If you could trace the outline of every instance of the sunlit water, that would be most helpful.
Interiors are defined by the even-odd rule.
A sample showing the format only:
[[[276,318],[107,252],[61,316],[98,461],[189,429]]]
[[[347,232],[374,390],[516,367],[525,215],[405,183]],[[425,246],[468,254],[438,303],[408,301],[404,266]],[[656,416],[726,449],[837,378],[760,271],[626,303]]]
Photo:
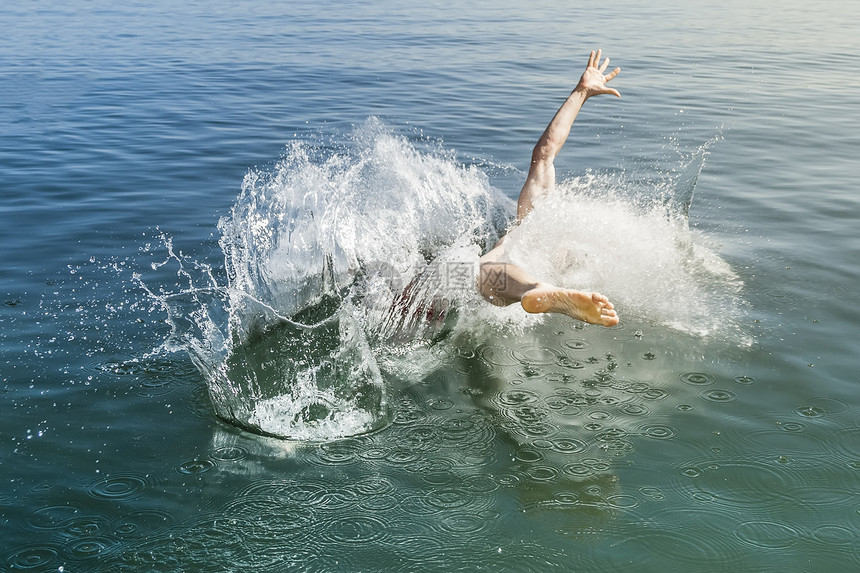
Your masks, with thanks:
[[[856,405],[857,278],[857,77],[856,9],[848,5],[772,4],[553,6],[416,7],[389,2],[338,6],[216,5],[3,7],[0,214],[0,395],[4,413],[0,427],[0,569],[43,571],[339,570],[848,571],[858,568],[860,422]],[[609,330],[488,305],[472,289],[478,256],[509,227],[531,147],[597,45],[624,69],[615,82],[624,99],[597,98],[587,103],[558,162],[559,186],[511,235],[510,259],[547,279],[610,295],[623,321]]]

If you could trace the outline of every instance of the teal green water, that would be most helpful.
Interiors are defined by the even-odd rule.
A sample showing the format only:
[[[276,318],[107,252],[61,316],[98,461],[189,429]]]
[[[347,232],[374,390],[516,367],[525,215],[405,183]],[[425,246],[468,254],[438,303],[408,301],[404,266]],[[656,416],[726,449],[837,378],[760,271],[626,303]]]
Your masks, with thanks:
[[[36,3],[0,9],[5,37],[0,42],[0,183],[0,405],[0,569],[12,571],[454,571],[850,571],[860,567],[860,413],[857,408],[858,274],[858,75],[857,5],[837,2],[753,3],[619,3],[596,6],[379,2],[280,6],[261,2],[193,4]],[[374,196],[406,214],[422,214],[405,200],[414,189],[446,189],[475,206],[484,193],[517,196],[533,144],[597,46],[623,68],[614,83],[624,97],[588,101],[557,166],[572,203],[543,214],[547,239],[535,249],[552,254],[571,237],[601,257],[581,274],[618,302],[622,325],[609,329],[578,325],[557,316],[538,324],[519,314],[500,317],[470,303],[460,308],[458,327],[437,344],[380,343],[373,346],[388,406],[379,430],[323,443],[264,438],[220,420],[206,380],[186,353],[164,348],[172,329],[162,301],[186,303],[190,286],[226,285],[229,277],[218,221],[240,206],[245,175],[281,173],[314,189],[346,189],[345,197],[369,199],[364,210],[349,203],[345,220],[367,230]],[[688,166],[704,153],[686,230],[640,209],[642,197],[691,188]],[[403,244],[414,229],[442,237],[464,219],[434,213],[426,225],[396,220],[386,227]],[[707,273],[663,266],[677,251],[716,265]],[[296,145],[312,151],[306,164],[291,155]],[[367,182],[393,181],[384,195]],[[248,352],[267,353],[270,336]],[[361,254],[378,243],[356,240]],[[370,152],[391,143],[382,160]],[[611,218],[600,223],[600,200]]]

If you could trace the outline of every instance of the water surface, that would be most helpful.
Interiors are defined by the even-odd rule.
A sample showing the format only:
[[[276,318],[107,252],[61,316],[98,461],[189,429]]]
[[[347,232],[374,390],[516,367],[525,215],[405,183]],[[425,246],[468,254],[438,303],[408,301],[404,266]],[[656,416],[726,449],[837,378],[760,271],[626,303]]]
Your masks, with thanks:
[[[602,7],[481,3],[467,7],[396,2],[278,6],[259,2],[186,4],[35,3],[3,9],[0,181],[0,381],[4,416],[0,425],[0,567],[10,570],[443,570],[738,570],[832,571],[858,568],[860,422],[856,405],[857,280],[858,142],[856,6],[840,3],[611,3]],[[207,281],[226,286],[229,274],[218,223],[239,207],[246,174],[275,174],[297,144],[316,150],[316,166],[333,157],[363,158],[369,116],[383,124],[370,141],[390,139],[475,193],[516,197],[533,144],[596,46],[624,69],[614,83],[624,97],[588,101],[557,166],[572,199],[570,218],[595,212],[594,196],[619,198],[612,213],[626,224],[603,233],[615,256],[581,270],[619,303],[620,328],[583,327],[557,317],[538,323],[518,315],[491,318],[478,307],[439,345],[375,347],[389,411],[383,427],[367,435],[310,443],[264,438],[219,420],[204,377],[185,352],[172,352],[170,313],[159,301]],[[688,226],[664,232],[635,205],[680,185],[690,161],[705,158],[693,192]],[[726,267],[729,283],[644,266],[680,237]],[[600,228],[586,221],[584,244],[590,245]],[[625,258],[625,240],[644,255]]]

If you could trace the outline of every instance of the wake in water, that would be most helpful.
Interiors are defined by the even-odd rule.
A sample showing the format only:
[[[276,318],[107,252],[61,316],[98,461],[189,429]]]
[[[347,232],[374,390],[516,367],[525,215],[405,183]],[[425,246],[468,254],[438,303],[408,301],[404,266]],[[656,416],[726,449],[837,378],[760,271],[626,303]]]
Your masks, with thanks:
[[[485,303],[475,289],[480,254],[492,246],[514,218],[514,203],[490,185],[481,170],[461,165],[441,149],[422,151],[372,118],[353,132],[344,146],[293,143],[273,170],[249,172],[230,215],[218,222],[229,284],[219,284],[209,269],[169,252],[189,280],[190,288],[171,295],[154,295],[169,311],[174,346],[186,349],[207,380],[215,411],[224,419],[261,433],[302,440],[322,440],[369,431],[386,422],[388,406],[378,357],[429,342],[450,329],[486,329],[503,323],[534,324],[545,319],[527,316],[518,305],[500,309]],[[623,178],[593,175],[564,182],[511,233],[509,258],[542,279],[578,289],[603,291],[615,302],[623,320],[634,317],[700,336],[712,336],[727,332],[736,323],[740,282],[700,235],[688,229],[686,212],[704,156],[704,147],[680,176],[642,202]]]

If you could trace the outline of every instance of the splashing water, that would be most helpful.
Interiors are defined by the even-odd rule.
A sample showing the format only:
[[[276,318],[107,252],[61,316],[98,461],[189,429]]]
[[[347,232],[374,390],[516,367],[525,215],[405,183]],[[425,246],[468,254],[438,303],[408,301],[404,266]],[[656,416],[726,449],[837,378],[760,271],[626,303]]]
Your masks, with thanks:
[[[489,185],[486,176],[474,168],[464,168],[439,150],[420,152],[404,138],[396,136],[373,118],[355,130],[344,147],[294,143],[272,171],[250,171],[230,215],[219,222],[228,280],[227,287],[196,289],[162,298],[174,329],[173,339],[186,348],[207,380],[217,415],[234,423],[262,433],[303,440],[322,440],[369,431],[384,423],[387,413],[385,389],[371,344],[378,345],[405,331],[419,338],[433,326],[423,321],[430,297],[445,287],[430,280],[435,265],[453,252],[466,253],[475,262],[485,241],[495,241],[511,203]]]
[[[708,244],[707,238],[689,227],[687,215],[696,182],[704,162],[706,146],[702,147],[675,178],[648,189],[640,189],[616,176],[590,174],[565,181],[551,194],[538,203],[526,221],[514,230],[509,251],[510,260],[546,281],[579,289],[602,292],[612,300],[623,320],[637,319],[659,324],[685,333],[749,344],[740,325],[742,302],[740,295],[742,281]]]
[[[479,254],[494,244],[514,213],[514,203],[488,184],[487,177],[475,167],[465,167],[438,148],[422,151],[372,118],[348,136],[346,145],[293,143],[273,170],[249,172],[230,214],[219,221],[228,285],[219,285],[209,268],[174,254],[168,241],[169,255],[189,280],[190,288],[167,296],[149,292],[169,311],[172,347],[185,349],[206,378],[216,414],[232,423],[265,434],[300,440],[323,440],[372,431],[388,419],[386,393],[378,358],[396,348],[411,348],[437,334],[448,306],[458,307],[458,313],[448,313],[446,325],[459,313],[458,329],[526,318],[518,306],[499,310],[482,301],[474,288]],[[716,332],[734,307],[740,283],[728,267],[686,224],[686,211],[704,156],[703,149],[672,188],[668,184],[653,203],[631,200],[624,179],[593,175],[564,182],[511,233],[509,257],[542,279],[563,285],[606,292],[625,313],[688,332],[706,336]]]

